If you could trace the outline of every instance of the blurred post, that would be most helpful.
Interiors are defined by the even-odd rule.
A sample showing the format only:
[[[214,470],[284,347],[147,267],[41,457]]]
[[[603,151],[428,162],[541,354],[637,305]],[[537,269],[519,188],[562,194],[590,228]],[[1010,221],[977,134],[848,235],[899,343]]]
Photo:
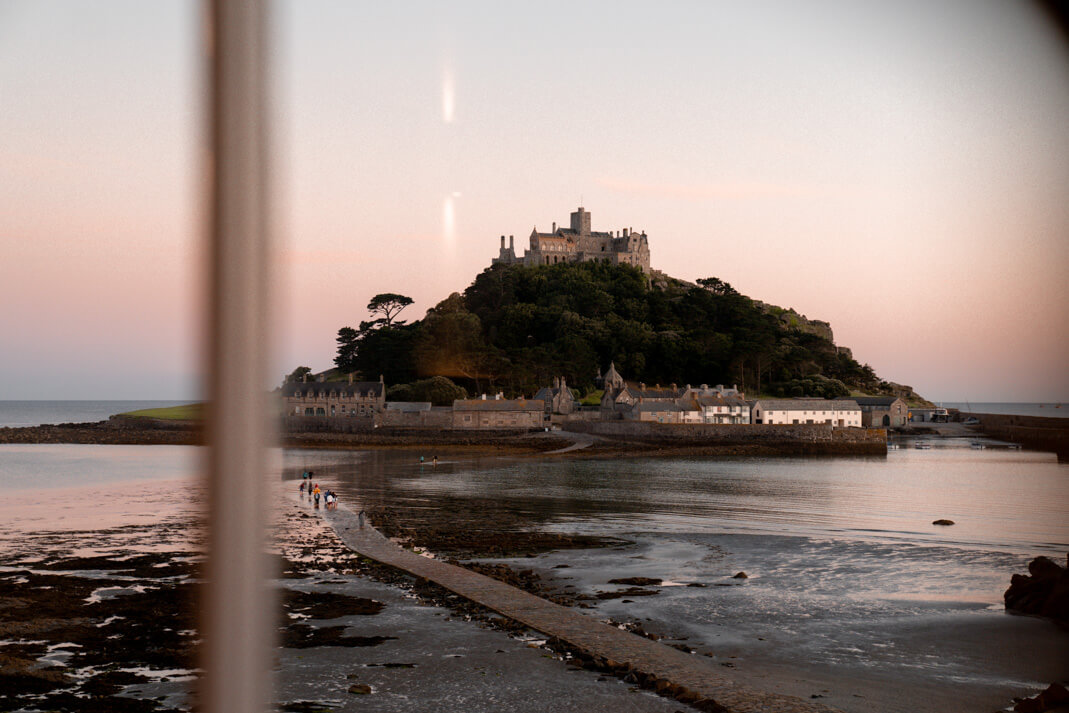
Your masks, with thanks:
[[[268,198],[267,3],[250,0],[209,0],[205,8],[209,82],[209,142],[205,175],[210,183],[208,218],[209,298],[207,363],[208,513],[208,542],[207,583],[202,605],[204,679],[198,707],[210,713],[263,713],[274,693],[270,673],[275,653],[273,596],[269,584],[270,568],[263,541],[267,520],[266,450],[271,412],[266,387],[269,235]]]

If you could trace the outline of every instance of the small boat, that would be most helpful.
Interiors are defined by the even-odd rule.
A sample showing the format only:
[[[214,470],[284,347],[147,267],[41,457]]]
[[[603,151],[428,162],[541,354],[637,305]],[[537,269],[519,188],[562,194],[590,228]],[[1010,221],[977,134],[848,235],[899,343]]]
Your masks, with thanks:
[[[925,450],[932,448],[931,443],[924,441],[920,441],[915,444],[915,448]]]
[[[985,448],[985,444],[981,442],[971,442],[970,446],[971,446],[972,449],[977,450],[982,450]]]

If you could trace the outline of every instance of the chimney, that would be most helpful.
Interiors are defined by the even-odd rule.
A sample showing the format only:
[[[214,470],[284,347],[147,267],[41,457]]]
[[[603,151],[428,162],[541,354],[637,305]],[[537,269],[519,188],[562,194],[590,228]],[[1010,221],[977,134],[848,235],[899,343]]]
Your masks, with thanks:
[[[557,226],[555,220],[552,224],[552,232],[555,234],[557,231]]]
[[[625,237],[625,238],[629,236],[629,230],[628,228],[624,228],[623,231],[623,237]]]
[[[505,247],[505,236],[501,234],[500,238],[501,244],[500,246],[503,251]]]
[[[514,250],[514,236],[510,234],[509,239],[509,248],[510,250]]]

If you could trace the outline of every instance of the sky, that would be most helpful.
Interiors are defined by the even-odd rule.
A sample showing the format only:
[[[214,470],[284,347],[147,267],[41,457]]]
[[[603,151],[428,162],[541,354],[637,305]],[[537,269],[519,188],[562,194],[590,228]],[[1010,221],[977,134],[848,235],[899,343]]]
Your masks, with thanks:
[[[591,212],[594,230],[646,230],[654,268],[688,281],[716,275],[748,296],[832,323],[836,341],[886,379],[910,385],[929,399],[951,401],[1069,401],[1069,45],[1049,18],[1029,4],[982,0],[884,3],[837,0],[794,2],[379,3],[307,0],[275,3],[273,32],[273,144],[276,248],[273,373],[331,367],[337,330],[368,318],[364,305],[378,292],[398,292],[416,300],[403,316],[414,320],[451,292],[462,291],[496,254],[502,233],[524,246],[532,229],[565,223],[579,204]],[[0,399],[177,399],[198,398],[203,294],[204,94],[200,4],[186,0],[69,2],[0,0]]]

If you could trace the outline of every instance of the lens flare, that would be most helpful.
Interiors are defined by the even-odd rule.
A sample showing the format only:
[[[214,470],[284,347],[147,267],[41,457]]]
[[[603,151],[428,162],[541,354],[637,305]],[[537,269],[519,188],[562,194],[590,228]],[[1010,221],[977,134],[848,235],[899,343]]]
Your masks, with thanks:
[[[454,120],[455,110],[455,85],[452,70],[448,68],[444,70],[442,85],[442,108],[443,122],[450,123]]]

